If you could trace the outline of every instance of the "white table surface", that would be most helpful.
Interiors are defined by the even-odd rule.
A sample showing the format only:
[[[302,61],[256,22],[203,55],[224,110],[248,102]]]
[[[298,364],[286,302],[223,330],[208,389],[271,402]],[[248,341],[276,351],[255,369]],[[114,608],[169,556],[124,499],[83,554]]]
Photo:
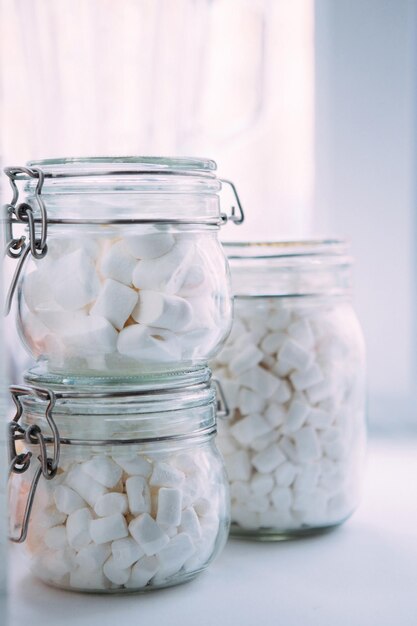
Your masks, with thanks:
[[[376,441],[370,446],[365,488],[361,507],[343,527],[329,534],[317,537],[272,544],[230,540],[223,553],[208,571],[193,581],[178,587],[140,595],[99,596],[57,591],[37,581],[25,572],[14,547],[10,552],[12,576],[9,600],[10,614],[9,626],[123,626],[127,624],[154,624],[168,626],[417,626],[417,440],[392,442]]]

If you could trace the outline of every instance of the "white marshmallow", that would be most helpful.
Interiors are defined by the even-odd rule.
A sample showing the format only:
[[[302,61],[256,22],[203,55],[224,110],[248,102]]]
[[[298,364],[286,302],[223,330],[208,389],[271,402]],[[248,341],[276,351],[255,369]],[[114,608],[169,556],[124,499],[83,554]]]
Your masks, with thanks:
[[[116,455],[118,456],[113,455],[113,459],[117,464],[121,466],[124,471],[128,474],[133,475],[140,475],[148,479],[152,471],[152,464],[148,461],[142,456],[132,455],[133,456]]]
[[[75,552],[68,548],[63,549],[43,552],[36,564],[36,571],[40,573],[41,578],[44,577],[48,580],[55,582],[70,573],[74,566],[74,558]]]
[[[249,483],[238,480],[231,482],[230,489],[230,494],[233,502],[235,500],[242,503],[247,502],[250,498],[252,494],[250,488]]]
[[[168,545],[158,552],[158,560],[160,564],[159,569],[155,577],[155,583],[157,579],[161,581],[172,576],[180,570],[185,563],[195,552],[195,547],[190,537],[185,533],[180,533],[172,538]]]
[[[288,433],[292,433],[297,431],[305,422],[309,414],[310,408],[308,404],[304,400],[299,397],[295,396],[289,407],[286,420],[283,427],[283,432]]]
[[[294,366],[286,361],[283,360],[278,358],[278,359],[272,367],[272,369],[273,373],[283,378],[287,377],[294,369]]]
[[[158,495],[158,504],[156,520],[159,525],[172,526],[178,526],[181,521],[182,499],[182,492],[180,489],[170,488],[160,488]]]
[[[198,516],[195,511],[194,508],[190,507],[182,511],[180,523],[178,530],[179,533],[185,533],[191,537],[191,539],[195,541],[201,538],[202,533],[201,525]]]
[[[184,297],[202,294],[206,291],[207,287],[206,280],[205,270],[204,266],[197,264],[192,264],[188,268],[181,286],[180,293],[181,296]]]
[[[313,361],[313,357],[312,353],[305,349],[299,344],[291,338],[288,338],[281,347],[278,354],[279,359],[287,362],[295,368],[298,369],[305,369],[309,367]]]
[[[134,270],[132,279],[135,287],[142,289],[157,291],[163,291],[170,294],[174,294],[178,293],[184,281],[193,258],[195,249],[193,243],[183,241],[177,243],[168,253],[157,259],[146,259],[138,262]]]
[[[293,435],[298,459],[303,462],[314,461],[321,457],[321,450],[320,443],[315,430],[309,426],[304,426]]]
[[[68,516],[66,523],[67,540],[71,547],[77,550],[87,545],[91,542],[92,538],[90,534],[89,527],[92,517],[90,510],[87,508],[83,508],[75,511]]]
[[[261,348],[266,354],[271,355],[276,353],[282,346],[287,338],[286,334],[282,332],[275,332],[271,333],[268,333],[264,338],[261,343]]]
[[[125,285],[112,279],[106,279],[90,311],[90,316],[99,316],[108,320],[116,329],[121,330],[137,304],[138,299],[138,295],[136,291]]]
[[[158,258],[168,253],[173,247],[175,243],[175,239],[171,233],[161,232],[159,233],[153,233],[139,234],[125,238],[124,242],[130,254],[131,254],[137,259],[153,259]]]
[[[318,408],[311,408],[307,420],[308,424],[315,428],[326,428],[330,427],[333,421],[333,417],[331,413]]]
[[[272,428],[277,428],[281,426],[286,419],[287,414],[285,409],[283,405],[272,402],[267,407],[264,413],[264,416]]]
[[[331,381],[325,379],[323,381],[309,387],[306,392],[309,400],[313,405],[324,400],[334,395],[334,388]]]
[[[303,466],[302,466],[295,479],[294,483],[294,487],[296,491],[312,491],[316,487],[320,473],[320,468],[319,464],[309,463]]]
[[[274,401],[282,404],[288,402],[292,396],[292,393],[291,388],[287,381],[283,380],[281,380],[281,384],[280,385],[274,394]]]
[[[260,395],[253,391],[244,387],[239,390],[238,402],[240,410],[243,415],[248,415],[255,412],[260,412],[264,409],[266,402],[264,398]]]
[[[247,501],[246,505],[249,511],[251,511],[259,513],[267,511],[269,507],[269,500],[267,495],[257,494],[252,494],[250,499]]]
[[[65,526],[61,525],[59,526],[55,526],[51,528],[47,529],[44,535],[44,541],[47,546],[51,549],[63,549],[68,546],[67,535]]]
[[[114,492],[105,494],[99,497],[96,502],[94,508],[95,513],[100,517],[105,517],[110,515],[115,512],[118,512],[124,514],[128,511],[128,503],[127,498],[125,494],[118,493],[114,493]]]
[[[100,263],[100,271],[105,278],[109,278],[129,286],[132,282],[133,271],[137,263],[136,258],[127,252],[125,240],[121,240],[111,246],[103,256]]]
[[[128,533],[126,521],[124,517],[121,513],[115,513],[115,514],[90,521],[89,529],[91,537],[95,543],[100,544],[110,542],[128,536]]]
[[[235,355],[229,364],[229,370],[236,376],[250,369],[256,365],[261,361],[263,357],[263,352],[253,345],[247,345]]]
[[[101,568],[93,570],[85,570],[81,567],[78,567],[70,573],[70,587],[76,589],[101,591],[109,588],[110,584],[106,579]]]
[[[46,271],[34,270],[25,276],[22,285],[22,292],[28,309],[32,312],[54,310],[60,307],[59,306],[54,299],[51,291],[50,282],[50,277]]]
[[[83,498],[71,488],[64,485],[58,485],[54,491],[54,499],[58,510],[66,514],[70,514],[76,510],[85,506],[85,502]]]
[[[114,487],[120,479],[122,475],[122,468],[109,458],[101,456],[97,456],[86,462],[81,465],[81,469],[92,478],[99,483],[109,488]]]
[[[100,286],[100,282],[91,256],[81,249],[78,249],[57,259],[54,265],[50,283],[51,292],[56,302],[65,310],[73,311],[80,309],[94,300],[98,293]]]
[[[239,382],[249,389],[258,393],[262,397],[266,399],[270,398],[273,395],[280,385],[280,380],[260,366],[255,366],[255,367],[242,373],[239,377]]]
[[[107,560],[111,553],[111,548],[109,543],[99,544],[92,543],[80,549],[75,557],[76,564],[84,571],[93,571],[101,568],[105,561]]]
[[[313,332],[309,323],[307,319],[303,319],[294,322],[287,327],[287,331],[290,336],[298,343],[303,346],[308,350],[312,348],[315,344],[315,340]]]
[[[150,512],[151,508],[151,503],[149,485],[144,477],[138,475],[129,477],[126,481],[126,489],[129,505],[130,512],[135,516],[141,513]]]
[[[321,368],[316,364],[312,364],[308,369],[301,371],[295,371],[290,375],[290,379],[292,384],[296,390],[301,391],[305,390],[319,383],[323,380],[323,374]]]
[[[168,464],[163,462],[160,462],[155,464],[149,483],[151,486],[168,487],[180,487],[184,483],[185,477],[184,473],[175,468]]]
[[[286,461],[279,466],[275,471],[275,480],[277,485],[283,487],[287,487],[291,486],[294,481],[298,471],[296,466],[292,462]]]
[[[269,447],[253,456],[252,461],[253,466],[261,473],[268,473],[274,470],[282,463],[287,459],[277,444],[273,443]]]
[[[157,362],[162,363],[179,361],[181,358],[181,345],[175,334],[168,330],[148,327],[137,324],[129,326],[123,329],[119,334],[117,342],[117,348],[120,353],[124,355],[129,356],[143,362]]]
[[[156,554],[162,550],[170,541],[166,533],[165,534],[149,514],[145,513],[130,522],[129,527],[130,534],[141,547],[147,556],[151,556]]]
[[[130,567],[121,569],[116,563],[113,557],[114,556],[110,556],[104,564],[103,567],[103,572],[107,579],[111,581],[114,585],[124,585],[129,580],[131,573]]]
[[[126,537],[112,542],[111,549],[114,564],[117,568],[122,569],[128,568],[145,555],[144,551],[134,539],[130,537]]]
[[[57,333],[58,337],[65,347],[71,354],[80,357],[111,353],[116,350],[117,332],[110,322],[104,318],[97,316],[89,316],[79,313],[67,314],[64,312],[61,313],[49,312],[41,315],[44,322],[53,332]]]
[[[231,481],[237,480],[248,481],[251,475],[251,463],[249,458],[249,454],[244,450],[240,450],[228,456],[227,463],[227,472],[228,476]]]
[[[227,402],[229,409],[232,410],[238,407],[238,398],[240,387],[239,383],[234,381],[223,378],[221,378],[221,383]]]
[[[74,465],[68,473],[65,480],[66,484],[76,492],[93,508],[98,498],[106,492],[106,488],[101,484],[90,477],[82,470],[80,465]]]
[[[283,330],[289,325],[291,318],[291,313],[288,309],[282,308],[277,310],[276,309],[272,310],[267,319],[267,328],[273,331]]]
[[[259,414],[255,414],[242,418],[230,427],[230,432],[233,436],[241,445],[245,446],[250,444],[252,440],[265,434],[270,432],[271,428],[269,423]]]
[[[259,474],[254,475],[251,480],[250,484],[252,492],[260,496],[264,496],[268,494],[272,489],[274,485],[274,481],[273,477],[269,474]]]
[[[159,562],[156,556],[144,556],[132,567],[130,579],[125,586],[128,588],[135,588],[139,589],[145,587],[157,572],[159,567]]]
[[[145,325],[175,331],[181,331],[189,325],[193,316],[193,311],[191,305],[184,299],[177,296],[173,296],[153,291],[143,289],[139,293],[139,298],[137,303],[132,312],[132,317],[138,322]]]
[[[287,487],[276,487],[271,493],[271,499],[275,507],[279,511],[284,512],[288,511],[291,507],[292,503],[292,495],[291,490]]]

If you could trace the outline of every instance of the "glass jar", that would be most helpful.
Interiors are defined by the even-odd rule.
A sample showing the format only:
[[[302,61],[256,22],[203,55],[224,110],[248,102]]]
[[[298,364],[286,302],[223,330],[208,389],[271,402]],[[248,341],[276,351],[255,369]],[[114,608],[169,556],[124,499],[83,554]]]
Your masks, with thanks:
[[[214,441],[216,429],[215,391],[209,386],[210,373],[206,368],[188,377],[187,385],[158,381],[154,385],[150,379],[134,390],[128,384],[119,386],[117,391],[104,383],[92,389],[87,385],[75,390],[61,384],[11,388],[17,409],[12,428],[15,450],[10,490],[11,533],[15,541],[22,542],[29,566],[34,575],[51,585],[70,590],[108,593],[151,590],[185,582],[204,570],[225,545],[229,526],[229,492],[223,463]]]
[[[18,324],[23,342],[36,360],[46,362],[49,371],[91,375],[131,374],[146,371],[176,371],[204,363],[216,354],[231,329],[232,306],[228,265],[218,238],[219,228],[229,217],[220,210],[221,181],[215,174],[216,164],[210,160],[133,157],[123,158],[61,159],[30,162],[27,168],[5,168],[15,193],[8,210],[8,253],[23,262],[29,257],[23,272],[20,265]],[[28,243],[12,231],[19,224],[28,224]],[[25,202],[18,205],[18,186],[19,181],[24,181]],[[229,219],[237,223],[243,222],[243,213],[236,214],[233,208]],[[240,208],[234,185],[230,183]]]
[[[230,420],[220,420],[218,444],[225,460],[231,491],[231,533],[237,536],[276,540],[329,529],[345,521],[357,507],[365,445],[365,357],[363,336],[351,302],[351,261],[346,243],[334,241],[292,243],[232,244],[226,246],[232,273],[232,284],[235,297],[235,321],[226,345],[213,363],[213,369],[223,388],[231,413]]]

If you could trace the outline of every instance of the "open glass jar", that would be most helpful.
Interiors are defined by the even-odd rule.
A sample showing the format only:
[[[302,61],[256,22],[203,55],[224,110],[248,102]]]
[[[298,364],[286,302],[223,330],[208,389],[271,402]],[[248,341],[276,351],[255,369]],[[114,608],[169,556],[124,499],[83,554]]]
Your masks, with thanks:
[[[124,158],[61,159],[30,162],[27,168],[5,168],[15,193],[7,208],[9,237],[8,254],[20,258],[20,272],[18,321],[23,341],[35,359],[46,362],[49,371],[93,375],[135,374],[145,371],[175,371],[204,363],[218,352],[231,327],[232,306],[228,265],[218,238],[220,226],[229,218],[237,224],[243,220],[239,199],[232,184],[240,212],[221,213],[219,193],[223,182],[215,174],[216,164],[211,160],[154,158]],[[28,241],[12,232],[18,224],[28,225]],[[24,182],[25,202],[18,204],[18,184]]]
[[[365,359],[362,333],[351,302],[351,261],[346,243],[333,241],[291,243],[231,244],[226,246],[232,273],[232,284],[235,297],[235,321],[226,345],[213,363],[213,370],[221,382],[231,413],[231,420],[220,420],[218,444],[224,457],[231,487],[231,534],[262,539],[280,539],[319,531],[334,527],[348,518],[357,506],[365,446]]]
[[[210,373],[206,368],[189,375],[187,385],[159,380],[155,384],[149,379],[133,390],[129,385],[120,385],[116,391],[111,386],[70,388],[57,384],[49,387],[14,387],[12,393],[18,410],[11,427],[14,471],[11,476],[10,495],[11,533],[15,541],[23,543],[31,571],[46,583],[65,589],[105,593],[149,590],[185,582],[202,571],[224,546],[229,529],[229,501],[228,486],[222,459],[215,445],[216,419],[215,392],[209,385]]]

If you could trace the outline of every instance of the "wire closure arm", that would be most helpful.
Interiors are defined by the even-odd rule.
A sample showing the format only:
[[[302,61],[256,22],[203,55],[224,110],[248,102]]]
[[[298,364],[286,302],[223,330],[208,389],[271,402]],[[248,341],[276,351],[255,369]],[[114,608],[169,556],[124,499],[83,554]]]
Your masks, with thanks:
[[[31,452],[18,453],[16,447],[16,440],[23,440],[29,445],[38,445],[40,452],[38,458],[40,465],[36,470],[29,490],[19,536],[9,538],[13,543],[21,543],[25,541],[28,532],[29,522],[37,487],[41,476],[50,481],[56,474],[59,463],[60,451],[60,440],[59,433],[51,413],[55,404],[55,394],[50,390],[38,387],[34,388],[22,386],[11,386],[10,391],[17,411],[9,425],[9,473],[21,474],[27,471],[30,467],[32,456]],[[52,433],[52,439],[54,450],[52,459],[47,456],[46,440],[39,426],[31,425],[25,429],[19,423],[23,412],[23,408],[20,397],[30,395],[47,402],[45,410],[45,416]]]
[[[47,254],[47,212],[41,194],[44,181],[44,174],[42,170],[37,168],[15,167],[8,167],[3,170],[8,177],[12,188],[12,198],[10,203],[4,206],[4,212],[6,243],[5,254],[11,258],[19,260],[6,296],[5,313],[7,316],[10,311],[14,294],[25,262],[30,252],[35,259],[42,259]],[[37,179],[35,194],[35,199],[40,212],[41,231],[38,237],[36,231],[36,225],[32,207],[26,203],[18,204],[19,193],[17,182],[19,174],[23,174],[31,178]],[[25,236],[15,237],[13,231],[14,224],[24,224],[28,226],[29,235],[28,243]]]

